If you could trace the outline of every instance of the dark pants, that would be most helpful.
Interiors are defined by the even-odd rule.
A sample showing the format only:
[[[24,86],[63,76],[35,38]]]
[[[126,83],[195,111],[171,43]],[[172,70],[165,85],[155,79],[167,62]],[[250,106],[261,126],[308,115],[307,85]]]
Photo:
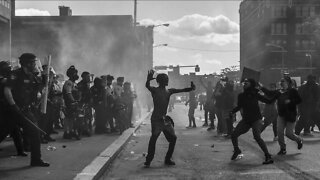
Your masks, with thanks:
[[[40,160],[41,159],[40,144],[40,137],[39,130],[32,125],[25,119],[16,112],[11,110],[6,110],[4,118],[5,117],[8,121],[12,121],[11,122],[8,126],[8,127],[1,129],[0,134],[0,141],[1,141],[11,132],[18,126],[23,128],[24,132],[25,132],[30,143],[31,158],[31,162],[36,162]],[[36,124],[36,119],[34,115],[30,110],[25,110],[27,111],[23,111],[24,116],[25,116],[34,123]]]
[[[265,117],[261,130],[261,134],[272,122],[273,128],[274,137],[277,137],[277,119],[278,115],[277,114],[273,114],[271,115],[265,116]]]
[[[227,124],[226,126],[227,121],[226,123],[226,118],[223,117],[227,117],[224,114],[224,110],[221,108],[216,108],[216,113],[218,121],[217,128],[218,135],[219,134],[227,133],[227,126],[226,128]],[[228,112],[227,113],[228,115]]]
[[[235,150],[239,149],[238,142],[238,137],[241,135],[247,133],[252,127],[252,131],[254,138],[262,150],[265,154],[265,155],[269,155],[269,153],[266,145],[264,141],[261,137],[260,135],[261,133],[262,120],[258,120],[254,122],[250,123],[248,123],[243,120],[241,120],[236,127],[233,132],[231,136],[232,142],[233,145]]]
[[[227,134],[230,135],[232,134],[234,128],[233,125],[233,121],[234,121],[233,117],[229,117],[229,114],[228,113],[231,111],[227,111],[229,112],[225,112],[227,113],[226,117],[225,118],[227,119],[225,119],[227,127]]]
[[[316,112],[315,105],[314,107],[308,106],[304,106],[306,107],[300,108],[300,117],[296,124],[295,128],[295,132],[298,136],[301,132],[303,128],[305,134],[308,133],[310,133],[310,127],[312,124],[312,122],[316,122],[318,127],[319,127],[320,124],[319,123],[316,119]]]
[[[118,109],[116,110],[115,111],[114,116],[117,128],[120,130],[120,134],[121,133],[127,129],[128,128],[126,123],[127,121],[126,110],[124,109]]]
[[[104,106],[99,106],[95,107],[95,133],[105,133],[106,131],[106,121],[105,112],[105,108],[102,107]]]
[[[213,128],[214,126],[215,112],[213,107],[209,108],[211,107],[207,104],[204,105],[204,110],[205,124],[208,124],[208,117],[210,121],[210,124]]]
[[[188,112],[189,122],[189,126],[191,127],[193,123],[193,126],[196,126],[194,114],[195,112],[195,108],[194,107],[190,107]]]
[[[10,134],[14,142],[15,147],[18,154],[23,152],[22,136],[21,131],[18,125],[14,123],[8,119],[5,119],[4,116],[1,115],[0,132],[0,143]]]
[[[151,162],[153,160],[155,152],[156,142],[161,132],[163,132],[166,138],[169,143],[169,147],[165,158],[167,160],[171,159],[172,155],[173,154],[177,138],[177,137],[175,134],[175,132],[172,124],[165,126],[164,123],[153,123],[151,124],[152,128],[152,136],[150,137],[148,149],[148,153],[146,159],[147,162]]]
[[[107,120],[107,124],[108,123],[111,130],[114,130],[115,126],[114,128],[114,117],[113,119],[114,115],[113,112],[111,108],[107,108],[106,112],[106,116],[105,114]]]

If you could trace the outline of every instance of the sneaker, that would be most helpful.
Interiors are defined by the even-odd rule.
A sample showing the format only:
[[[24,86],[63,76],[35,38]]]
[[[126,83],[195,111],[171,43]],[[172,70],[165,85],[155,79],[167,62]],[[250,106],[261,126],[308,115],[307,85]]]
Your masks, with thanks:
[[[165,165],[170,165],[168,166],[176,165],[175,162],[170,159],[166,160],[165,161]]]
[[[210,127],[206,129],[208,130],[207,131],[215,130],[211,127]]]
[[[196,128],[198,126],[194,125],[193,124],[193,128]]]
[[[236,160],[238,156],[242,153],[240,149],[236,150],[234,150],[234,154],[232,155],[231,160]]]
[[[278,141],[278,136],[275,136],[273,139],[273,141]]]
[[[281,155],[286,155],[287,151],[286,153],[286,149],[282,149],[276,154]]]
[[[144,161],[144,166],[145,168],[149,168],[151,163],[152,162],[147,161],[145,163]]]
[[[201,126],[206,127],[208,126],[208,123],[205,123]]]
[[[299,150],[302,149],[303,145],[303,140],[301,139],[298,143],[297,141],[298,147],[297,147]]]
[[[264,162],[263,163],[264,165],[269,164],[273,164],[274,161],[273,160],[271,156],[272,155],[267,155]]]
[[[45,167],[49,167],[50,165],[50,164],[41,160],[37,161],[32,161],[30,165],[30,166]]]

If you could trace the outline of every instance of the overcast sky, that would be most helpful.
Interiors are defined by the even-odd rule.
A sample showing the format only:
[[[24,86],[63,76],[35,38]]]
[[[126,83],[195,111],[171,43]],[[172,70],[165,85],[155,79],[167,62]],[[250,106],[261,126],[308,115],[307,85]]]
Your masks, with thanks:
[[[138,1],[138,11],[137,18],[140,23],[145,25],[165,23],[170,23],[170,27],[159,27],[155,28],[154,41],[155,44],[168,44],[170,47],[160,47],[154,48],[154,65],[199,65],[201,69],[201,74],[208,73],[218,72],[223,68],[239,64],[239,4],[239,0],[232,1],[228,0],[214,1],[215,0],[207,1],[152,1],[150,0]],[[16,11],[17,15],[50,15],[54,16],[58,15],[58,6],[63,5],[72,7],[73,15],[133,15],[133,1],[67,1],[17,1],[16,6]],[[186,73],[194,71],[193,69],[184,69],[181,73]]]

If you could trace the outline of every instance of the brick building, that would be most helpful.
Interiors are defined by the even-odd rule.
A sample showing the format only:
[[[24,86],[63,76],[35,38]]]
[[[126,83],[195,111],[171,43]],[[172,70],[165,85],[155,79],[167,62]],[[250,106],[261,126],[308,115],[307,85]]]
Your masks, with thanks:
[[[241,70],[244,66],[261,71],[261,81],[265,83],[275,82],[280,79],[283,73],[289,73],[294,77],[300,77],[303,82],[306,76],[311,73],[316,74],[319,78],[320,72],[319,66],[320,40],[314,32],[314,29],[307,25],[310,19],[315,19],[320,16],[320,0],[243,0],[240,5],[240,64]],[[316,22],[312,20],[312,23]]]

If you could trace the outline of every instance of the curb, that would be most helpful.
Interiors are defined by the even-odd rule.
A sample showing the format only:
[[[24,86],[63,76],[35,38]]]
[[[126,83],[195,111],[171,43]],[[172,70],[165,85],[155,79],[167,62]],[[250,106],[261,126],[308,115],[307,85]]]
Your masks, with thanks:
[[[104,173],[108,167],[120,152],[131,136],[135,133],[142,123],[151,113],[147,112],[136,124],[135,128],[130,128],[123,132],[123,134],[117,139],[108,147],[102,152],[88,165],[79,173],[78,173],[74,179],[75,180],[96,180],[100,178]]]

